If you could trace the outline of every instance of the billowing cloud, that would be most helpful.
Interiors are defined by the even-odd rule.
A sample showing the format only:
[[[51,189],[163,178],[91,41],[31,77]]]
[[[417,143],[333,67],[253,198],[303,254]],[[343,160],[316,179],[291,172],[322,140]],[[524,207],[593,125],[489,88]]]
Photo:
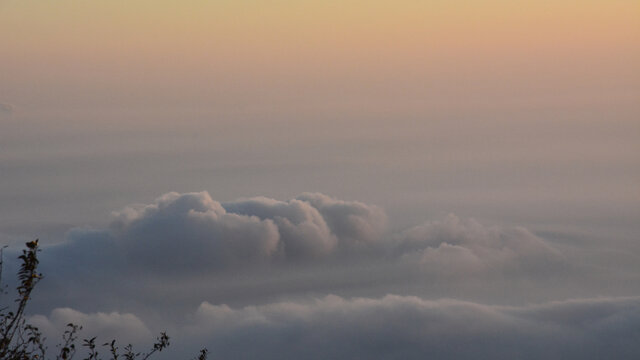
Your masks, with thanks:
[[[561,253],[542,239],[523,228],[517,228],[487,227],[472,219],[464,221],[453,215],[449,215],[442,221],[429,222],[409,229],[396,236],[397,251],[402,254],[405,260],[416,263],[428,270],[451,275],[465,275],[508,268],[512,271],[545,270],[556,268],[562,264],[563,257]]]
[[[214,201],[207,192],[181,194],[169,193],[157,198],[153,204],[130,206],[114,214],[115,218],[109,229],[101,231],[77,229],[70,233],[68,245],[73,245],[72,253],[81,248],[90,251],[98,246],[104,253],[123,254],[129,263],[157,270],[196,269],[217,269],[254,264],[315,259],[337,254],[353,256],[360,254],[391,252],[394,256],[427,269],[449,274],[466,274],[480,271],[499,270],[509,266],[513,270],[548,269],[562,263],[562,254],[544,240],[522,228],[487,227],[474,220],[462,220],[451,214],[442,221],[429,222],[394,235],[386,234],[386,216],[380,208],[358,202],[341,201],[321,194],[307,193],[285,202],[263,197],[248,198],[224,203]]]
[[[262,197],[240,200],[222,205],[229,212],[251,216],[255,216],[265,220],[271,220],[276,223],[281,235],[285,253],[290,257],[302,257],[307,258],[328,254],[336,250],[348,250],[367,247],[381,238],[386,227],[386,216],[380,208],[358,202],[350,202],[338,200],[319,193],[306,193],[288,201],[279,201]]]
[[[212,199],[207,192],[181,194],[169,193],[160,197],[151,205],[133,206],[116,213],[111,229],[115,240],[128,255],[131,261],[156,268],[220,268],[232,265],[278,261],[292,261],[326,256],[345,248],[351,248],[378,240],[385,228],[385,215],[379,208],[356,202],[344,202],[319,194],[306,194],[296,199],[281,201],[261,197],[245,199],[222,204]]]
[[[184,332],[183,338],[196,338],[215,351],[215,356],[222,358],[247,359],[368,359],[422,359],[426,358],[449,359],[572,359],[631,358],[640,353],[640,298],[601,298],[558,302],[520,307],[492,306],[448,299],[432,301],[411,297],[389,295],[379,299],[364,298],[346,299],[332,295],[307,303],[285,302],[234,309],[227,306],[202,303],[194,317],[196,323]]]
[[[66,242],[47,249],[57,263],[56,271],[77,265],[91,267],[112,267],[115,272],[127,267],[161,273],[177,273],[210,271],[320,259],[372,248],[382,239],[386,226],[386,216],[380,208],[358,202],[341,201],[321,194],[306,194],[284,202],[263,197],[250,198],[224,203],[213,200],[207,192],[193,193],[166,193],[150,204],[131,205],[113,214],[115,219],[107,229],[74,229],[68,234]]]
[[[134,298],[133,303],[142,304],[155,297],[165,299],[167,303],[198,302],[204,299],[220,302],[270,301],[275,296],[304,296],[310,292],[315,296],[330,293],[348,296],[382,295],[388,291],[419,295],[437,291],[438,296],[453,296],[479,280],[499,291],[503,291],[505,281],[512,284],[532,280],[539,281],[568,274],[564,253],[525,229],[484,226],[473,220],[461,220],[452,215],[442,221],[430,222],[393,235],[386,231],[386,215],[380,208],[358,202],[338,200],[321,194],[304,194],[286,201],[258,197],[220,203],[205,192],[193,193],[170,193],[160,196],[152,204],[131,205],[115,213],[111,225],[102,229],[76,228],[69,232],[64,242],[45,248],[42,255],[42,270],[47,276],[41,287],[52,294],[36,305],[45,312],[57,307],[95,304],[88,310],[96,311],[123,296]],[[104,291],[108,294],[98,297],[86,288]]]
[[[128,257],[129,262],[148,269],[175,271],[179,269],[191,269],[224,268],[235,265],[263,262],[277,256],[280,252],[280,236],[278,226],[270,219],[262,220],[257,217],[227,212],[219,202],[212,200],[207,192],[182,194],[170,193],[160,196],[152,205],[129,207],[115,214],[116,218],[111,227],[115,241]]]
[[[380,239],[386,229],[387,221],[386,215],[382,209],[376,206],[369,205],[359,202],[338,200],[319,193],[305,193],[297,197],[298,200],[304,201],[310,204],[320,212],[333,232],[338,235],[341,240],[341,245],[349,249],[354,250],[365,248]]]
[[[248,268],[262,265],[316,261],[331,257],[348,261],[361,257],[384,259],[388,262],[398,261],[402,264],[412,264],[425,271],[443,276],[476,274],[507,269],[511,272],[546,271],[555,269],[563,260],[562,254],[544,240],[522,228],[487,227],[473,220],[463,221],[452,214],[442,221],[429,222],[394,235],[386,233],[386,216],[381,208],[354,201],[343,201],[320,194],[306,193],[285,202],[263,197],[247,198],[223,203],[213,200],[207,192],[193,193],[168,193],[158,198],[151,204],[130,206],[113,214],[115,218],[108,229],[96,230],[78,228],[70,232],[65,243],[55,246],[48,250],[60,264],[57,270],[85,265],[89,268],[97,266],[112,267],[116,272],[128,267],[160,273],[206,272],[234,268]]]

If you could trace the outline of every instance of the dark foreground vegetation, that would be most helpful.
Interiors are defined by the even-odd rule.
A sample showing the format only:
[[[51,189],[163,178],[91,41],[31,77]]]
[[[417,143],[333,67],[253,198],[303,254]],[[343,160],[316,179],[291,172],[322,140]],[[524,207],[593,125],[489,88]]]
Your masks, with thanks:
[[[136,352],[131,344],[126,345],[121,350],[117,344],[122,343],[113,340],[100,344],[96,337],[86,338],[79,342],[79,332],[82,328],[80,324],[68,324],[66,329],[60,336],[60,341],[51,355],[45,343],[45,339],[38,328],[28,323],[24,313],[32,292],[43,276],[38,271],[39,260],[37,256],[39,251],[38,240],[27,243],[19,258],[21,265],[17,275],[18,285],[14,306],[6,305],[4,299],[8,293],[5,286],[0,287],[0,339],[0,360],[45,360],[49,359],[62,360],[72,360],[78,350],[84,360],[146,360],[155,354],[162,351],[169,346],[169,337],[164,331],[159,335],[151,348],[145,352]],[[196,359],[201,360],[207,359],[208,349],[202,349]],[[0,281],[2,277],[2,254],[0,249]],[[107,357],[99,356],[106,351]]]

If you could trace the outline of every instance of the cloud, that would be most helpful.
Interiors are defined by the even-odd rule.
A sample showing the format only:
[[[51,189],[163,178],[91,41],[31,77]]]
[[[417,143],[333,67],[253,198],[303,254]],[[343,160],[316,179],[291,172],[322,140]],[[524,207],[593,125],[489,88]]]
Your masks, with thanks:
[[[151,204],[130,206],[114,213],[115,219],[109,228],[104,230],[77,229],[69,233],[67,242],[57,252],[81,259],[100,249],[102,260],[109,254],[115,261],[119,256],[126,263],[146,270],[176,272],[214,270],[278,263],[307,261],[321,259],[331,256],[354,258],[361,256],[389,256],[419,266],[425,270],[447,275],[461,275],[502,270],[508,268],[513,271],[547,270],[557,268],[563,261],[563,255],[544,240],[522,228],[487,227],[474,220],[462,220],[452,214],[442,221],[429,222],[394,235],[386,234],[387,219],[382,208],[358,202],[338,200],[318,193],[306,193],[285,202],[264,197],[245,198],[223,203],[213,200],[207,192],[181,194],[171,193],[162,195]]]
[[[226,268],[230,266],[316,258],[329,255],[339,250],[373,242],[381,237],[386,219],[383,212],[379,208],[356,202],[339,201],[320,194],[306,194],[298,198],[287,201],[279,201],[262,197],[250,198],[222,204],[212,199],[207,192],[181,194],[169,193],[158,198],[153,204],[128,207],[115,214],[116,218],[111,227],[114,239],[128,255],[130,261],[155,268]]]
[[[503,291],[507,282],[517,287],[521,281],[538,280],[537,286],[548,279],[568,274],[563,253],[525,229],[484,226],[473,220],[461,220],[452,215],[441,221],[429,222],[394,235],[386,231],[386,217],[381,208],[359,202],[338,200],[321,194],[306,194],[284,201],[262,197],[246,198],[230,202],[217,202],[206,192],[164,194],[151,203],[132,205],[114,213],[112,224],[102,229],[77,228],[70,231],[64,242],[44,248],[41,259],[42,270],[47,276],[41,287],[49,296],[35,305],[42,312],[57,307],[93,304],[88,310],[96,311],[123,297],[130,298],[135,307],[160,298],[165,305],[199,302],[204,299],[220,302],[270,301],[275,297],[317,295],[336,293],[345,296],[381,295],[389,291],[407,294],[449,296],[464,294],[490,294]],[[483,289],[473,288],[483,280]],[[180,305],[182,311],[188,311],[187,305]],[[105,294],[97,297],[96,290]]]
[[[561,253],[545,241],[523,228],[487,227],[472,219],[464,221],[453,215],[449,215],[442,221],[429,222],[409,229],[396,236],[396,251],[400,253],[406,261],[418,264],[426,270],[452,275],[465,275],[490,271],[500,271],[508,267],[511,271],[553,270],[563,265],[563,257]]]
[[[33,316],[32,321],[50,333],[73,321],[84,325],[88,333],[107,340],[112,337],[149,341],[152,336],[142,319],[158,321],[157,313],[170,314],[168,327],[174,331],[179,358],[188,355],[201,346],[208,346],[216,357],[240,359],[342,359],[365,358],[390,359],[514,359],[567,359],[636,358],[640,351],[640,297],[593,298],[520,306],[483,305],[475,294],[491,293],[487,298],[502,304],[558,298],[550,292],[538,297],[537,290],[547,291],[546,284],[570,284],[571,278],[554,277],[568,264],[565,252],[526,229],[483,225],[474,220],[464,220],[453,215],[390,235],[384,211],[376,206],[309,193],[284,201],[259,196],[219,203],[206,192],[193,193],[166,193],[149,204],[132,205],[114,213],[112,224],[102,229],[76,228],[69,232],[64,243],[46,247],[42,254],[42,270],[46,276],[40,289],[45,300],[31,308],[50,316]],[[434,300],[411,296],[383,295],[390,292],[435,297],[442,296],[438,289],[476,301]],[[122,299],[127,299],[127,311],[148,315],[99,312],[122,304]],[[60,306],[73,306],[93,313],[85,313]],[[509,291],[522,291],[517,297]]]
[[[341,201],[321,194],[305,194],[285,202],[263,197],[248,198],[226,203],[215,202],[207,192],[178,194],[174,192],[162,195],[152,203],[132,205],[113,213],[114,219],[108,229],[94,229],[78,228],[70,231],[65,242],[49,247],[46,252],[53,263],[45,261],[43,266],[53,268],[60,277],[68,276],[79,268],[109,268],[118,273],[129,267],[141,272],[166,273],[198,273],[322,259],[372,247],[382,239],[386,226],[386,216],[380,208],[358,202]]]
[[[338,200],[319,193],[305,193],[297,197],[298,200],[307,202],[317,209],[326,220],[331,229],[341,240],[341,246],[354,250],[365,248],[369,245],[380,240],[386,229],[387,223],[387,219],[386,215],[382,209],[376,206],[369,205],[359,202]]]
[[[306,301],[287,301],[237,308],[203,302],[188,318],[171,325],[172,346],[158,358],[185,358],[202,346],[209,348],[213,358],[256,359],[407,359],[435,358],[440,359],[600,359],[604,358],[627,359],[636,358],[640,352],[640,297],[594,298],[559,301],[524,306],[497,306],[450,299],[430,300],[412,296],[387,295],[381,298],[346,298],[331,295]],[[67,323],[81,324],[84,329],[81,336],[98,337],[99,342],[113,339],[139,344],[152,340],[152,334],[141,318],[129,313],[85,313],[69,308],[57,308],[49,316],[33,315],[28,320],[50,338],[60,333]]]
[[[315,193],[306,193],[285,202],[264,197],[245,198],[223,203],[213,200],[207,192],[193,193],[166,193],[150,204],[132,205],[114,213],[114,219],[107,229],[76,228],[69,232],[66,242],[50,247],[47,252],[54,261],[55,272],[67,277],[79,268],[111,268],[113,272],[127,271],[180,274],[213,272],[230,269],[249,268],[290,263],[311,263],[331,258],[347,262],[361,258],[375,259],[412,265],[426,272],[446,277],[505,271],[525,273],[555,271],[564,263],[562,254],[542,239],[523,228],[487,227],[473,220],[461,220],[452,214],[442,221],[429,222],[394,235],[386,233],[387,219],[383,210],[375,206],[353,201],[344,201]]]
[[[62,339],[53,339],[53,337],[62,334],[67,324],[71,323],[82,326],[83,330],[80,336],[84,336],[88,337],[99,336],[99,341],[109,341],[115,339],[122,339],[132,343],[152,340],[152,334],[144,323],[135,315],[128,313],[121,314],[117,312],[105,313],[101,312],[88,314],[69,308],[57,308],[52,311],[49,316],[37,315],[31,316],[27,321],[37,327],[50,339],[54,341],[58,341]]]
[[[202,303],[194,316],[194,323],[185,330],[181,338],[195,338],[214,350],[216,357],[240,359],[367,359],[422,359],[426,358],[449,359],[567,359],[635,358],[640,352],[640,297],[575,300],[519,307],[493,306],[454,300],[429,301],[420,298],[389,295],[379,299],[363,298],[348,299],[332,296],[305,303],[295,302],[284,302],[233,309],[227,306]]]
[[[111,227],[114,239],[126,255],[130,263],[136,264],[143,268],[162,271],[217,269],[263,262],[279,255],[281,243],[279,229],[271,219],[262,220],[254,216],[247,216],[228,212],[206,192],[185,194],[169,193],[158,198],[152,205],[129,207],[115,214],[116,218]]]
[[[262,197],[240,200],[222,205],[229,212],[250,216],[255,216],[265,220],[271,220],[276,223],[281,235],[285,254],[291,258],[301,257],[306,258],[329,254],[337,250],[354,250],[360,248],[365,248],[375,242],[380,240],[386,228],[386,216],[380,208],[358,202],[350,202],[338,200],[319,193],[306,193],[288,201],[279,201]]]

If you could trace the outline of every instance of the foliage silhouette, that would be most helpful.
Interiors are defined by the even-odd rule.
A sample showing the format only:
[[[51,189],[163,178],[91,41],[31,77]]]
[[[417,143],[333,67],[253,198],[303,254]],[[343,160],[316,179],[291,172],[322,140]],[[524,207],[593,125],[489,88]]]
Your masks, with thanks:
[[[45,339],[38,328],[27,323],[25,312],[32,292],[36,285],[44,277],[38,271],[38,254],[40,250],[38,240],[26,242],[26,248],[19,257],[21,264],[17,277],[19,284],[17,288],[16,308],[12,310],[10,306],[0,307],[0,360],[44,360],[48,359],[63,360],[72,360],[77,352],[78,333],[82,329],[80,325],[69,323],[61,336],[62,342],[57,345],[58,351],[54,358],[47,357],[47,348],[45,344]],[[150,350],[146,352],[136,352],[130,343],[120,351],[115,339],[100,346],[96,345],[97,337],[83,339],[81,346],[85,348],[84,360],[120,360],[147,360],[155,354],[162,351],[169,346],[169,337],[165,332],[161,332]],[[206,360],[209,351],[205,348],[200,351],[197,360]],[[107,348],[108,358],[103,358],[98,355],[101,347]],[[0,252],[0,281],[3,267],[2,248]],[[7,294],[3,286],[0,292],[3,296]]]

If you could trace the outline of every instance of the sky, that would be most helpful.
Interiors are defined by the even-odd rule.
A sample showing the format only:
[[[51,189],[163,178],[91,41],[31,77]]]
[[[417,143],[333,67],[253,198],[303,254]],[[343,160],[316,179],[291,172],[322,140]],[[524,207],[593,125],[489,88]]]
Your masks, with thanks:
[[[212,358],[265,359],[439,358],[548,359],[637,358],[640,353],[640,69],[640,3],[628,0],[541,1],[471,0],[438,1],[196,0],[74,1],[70,0],[0,0],[0,243],[6,244],[6,275],[17,268],[12,258],[26,241],[40,238],[43,279],[29,311],[32,321],[53,335],[71,320],[85,324],[85,331],[106,338],[123,338],[144,347],[164,328],[174,337],[167,358],[194,356],[200,347],[209,346]]]

